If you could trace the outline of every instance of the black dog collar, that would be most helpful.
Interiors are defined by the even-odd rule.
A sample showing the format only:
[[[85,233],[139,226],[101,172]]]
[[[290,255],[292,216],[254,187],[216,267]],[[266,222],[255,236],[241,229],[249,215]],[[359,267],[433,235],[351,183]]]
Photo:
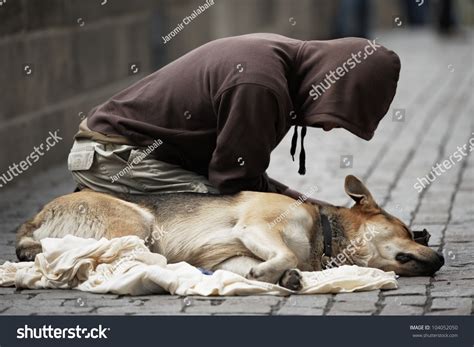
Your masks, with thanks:
[[[323,233],[323,246],[324,244],[323,256],[330,257],[328,258],[332,257],[332,238],[333,234],[331,226],[328,218],[325,214],[321,213],[320,212],[320,217]]]

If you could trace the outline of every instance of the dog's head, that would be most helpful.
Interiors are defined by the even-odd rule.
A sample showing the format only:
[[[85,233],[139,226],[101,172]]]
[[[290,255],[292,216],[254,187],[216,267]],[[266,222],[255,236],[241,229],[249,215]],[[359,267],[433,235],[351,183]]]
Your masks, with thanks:
[[[369,191],[361,181],[350,174],[345,181],[345,192],[356,202],[348,212],[354,222],[353,227],[349,229],[347,237],[351,240],[358,240],[354,257],[355,263],[388,271],[393,271],[400,276],[417,276],[432,275],[444,265],[444,257],[427,246],[427,239],[425,244],[416,241],[413,233],[402,221],[388,213],[378,206]]]

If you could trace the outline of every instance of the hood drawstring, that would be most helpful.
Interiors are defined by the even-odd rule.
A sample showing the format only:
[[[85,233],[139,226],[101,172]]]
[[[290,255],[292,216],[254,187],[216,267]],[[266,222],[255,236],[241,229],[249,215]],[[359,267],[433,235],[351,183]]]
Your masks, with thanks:
[[[304,142],[304,138],[306,134],[307,129],[306,126],[302,126],[301,133],[301,147],[299,159],[299,168],[298,173],[303,176],[306,172],[305,163],[306,156],[305,155]],[[294,132],[292,137],[291,144],[290,153],[292,157],[293,162],[294,160],[294,156],[296,152],[297,141],[298,137],[297,127],[295,124],[294,128]]]
[[[291,142],[290,154],[292,157],[293,162],[294,160],[294,155],[296,152],[297,141],[298,135],[297,131],[297,127],[295,124],[294,129],[294,131]]]
[[[299,163],[299,168],[298,173],[301,175],[305,175],[306,171],[305,162],[305,155],[304,142],[304,138],[306,134],[307,129],[306,126],[303,126],[301,130],[301,145]]]

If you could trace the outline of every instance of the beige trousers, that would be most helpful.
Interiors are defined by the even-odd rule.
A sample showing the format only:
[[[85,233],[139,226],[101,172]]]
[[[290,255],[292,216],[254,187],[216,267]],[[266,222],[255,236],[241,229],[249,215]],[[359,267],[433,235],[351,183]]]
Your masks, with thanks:
[[[167,193],[176,192],[219,193],[217,189],[212,186],[205,176],[183,169],[178,166],[153,159],[152,151],[160,145],[158,141],[147,147],[139,147],[117,144],[103,144],[90,140],[81,139],[75,141],[68,158],[68,167],[79,187],[83,188],[87,187],[96,191],[110,193],[145,194]]]

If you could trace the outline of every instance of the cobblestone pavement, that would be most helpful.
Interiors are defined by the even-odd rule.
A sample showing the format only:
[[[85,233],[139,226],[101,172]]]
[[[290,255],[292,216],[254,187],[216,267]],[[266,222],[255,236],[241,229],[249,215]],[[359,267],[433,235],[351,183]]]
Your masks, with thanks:
[[[473,131],[472,110],[472,39],[441,41],[426,33],[378,35],[379,36],[379,41],[398,52],[402,60],[402,73],[398,93],[388,114],[371,142],[362,141],[342,130],[335,130],[329,133],[311,129],[306,137],[307,173],[305,177],[297,174],[297,163],[292,163],[289,156],[289,136],[284,140],[273,157],[270,172],[273,177],[290,184],[304,192],[316,185],[319,189],[317,197],[339,204],[348,204],[350,200],[343,194],[343,180],[346,174],[352,173],[364,179],[377,201],[389,211],[407,221],[414,228],[426,228],[432,233],[431,246],[445,254],[446,264],[435,277],[400,278],[398,290],[326,295],[279,297],[264,297],[260,296],[204,298],[161,295],[140,297],[120,297],[116,295],[96,295],[68,290],[30,290],[16,291],[12,288],[0,288],[0,313],[7,315],[30,314],[149,314],[182,315],[219,314],[275,315],[468,315],[473,313],[474,279],[474,242],[471,224],[474,220],[474,161],[471,155],[464,157],[420,193],[413,187],[417,180],[430,172],[432,166],[446,159],[468,141]],[[14,229],[50,198],[72,191],[73,185],[64,165],[53,168],[29,181],[2,190],[0,204],[0,261],[14,260]]]

